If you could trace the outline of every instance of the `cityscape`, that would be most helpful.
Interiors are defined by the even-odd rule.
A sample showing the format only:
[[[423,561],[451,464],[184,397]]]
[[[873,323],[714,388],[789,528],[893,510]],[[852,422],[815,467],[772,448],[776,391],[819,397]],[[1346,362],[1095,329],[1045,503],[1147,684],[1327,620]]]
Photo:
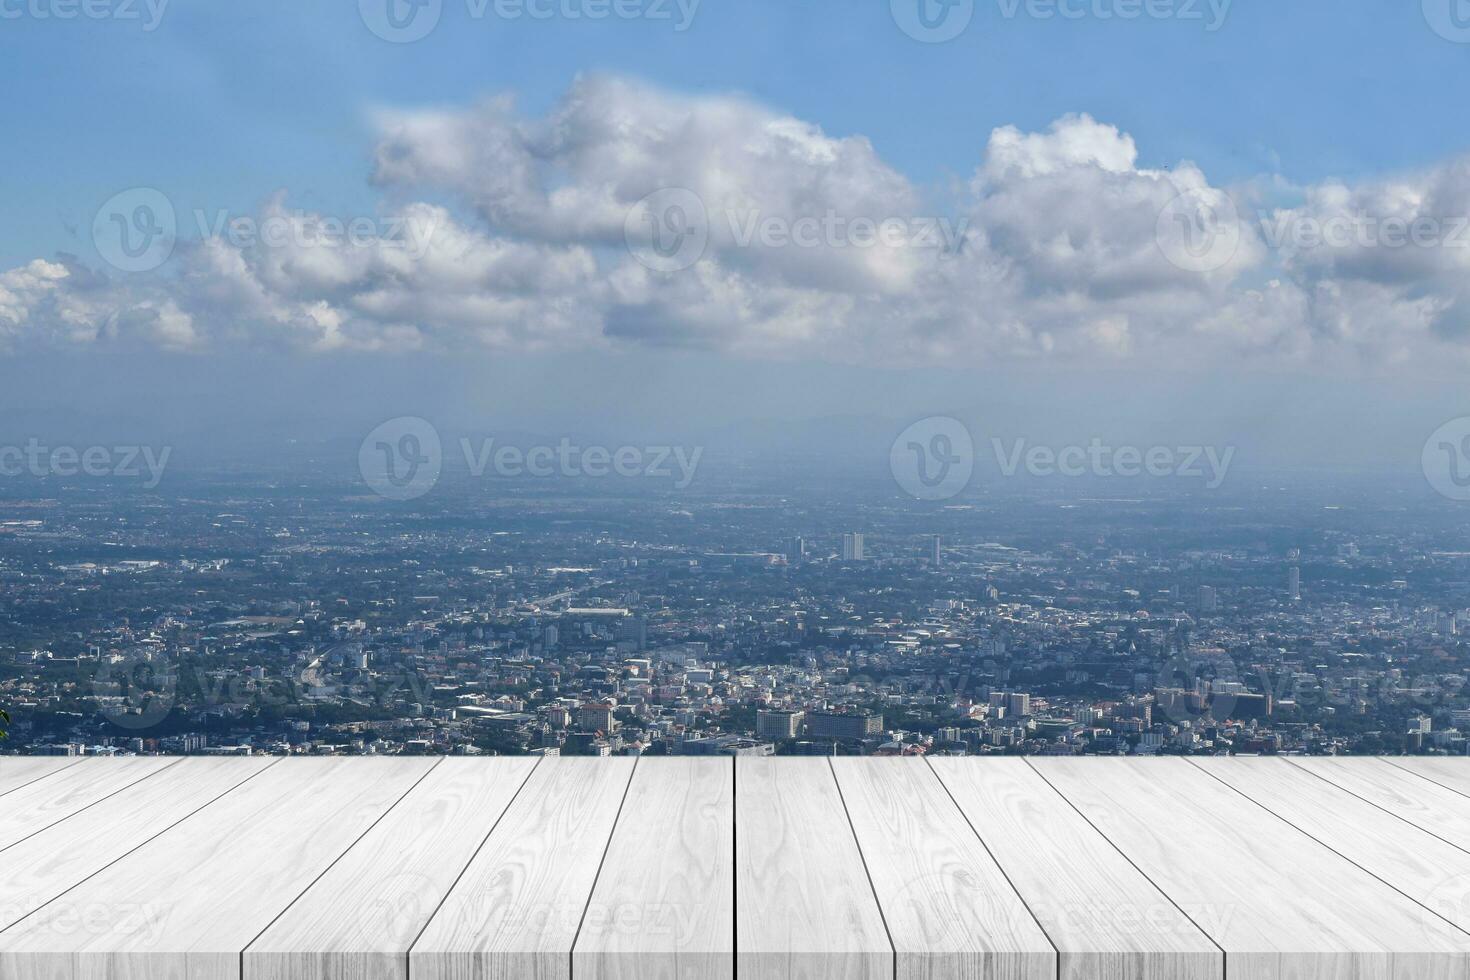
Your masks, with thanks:
[[[984,480],[944,500],[915,500],[883,465],[707,457],[695,480],[485,478],[452,472],[417,500],[390,500],[329,452],[295,470],[170,472],[156,489],[107,480],[12,481],[0,510],[0,701],[12,718],[3,751],[36,754],[1072,755],[1465,753],[1470,725],[1470,539],[1455,506],[1417,485],[1237,473],[1220,489],[1147,478],[1124,483]]]

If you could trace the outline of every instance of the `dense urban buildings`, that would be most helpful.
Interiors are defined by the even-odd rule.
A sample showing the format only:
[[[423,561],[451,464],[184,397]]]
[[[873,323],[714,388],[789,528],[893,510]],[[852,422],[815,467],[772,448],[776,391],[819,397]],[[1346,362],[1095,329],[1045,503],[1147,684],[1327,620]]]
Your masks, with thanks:
[[[5,752],[48,753],[1067,754],[1465,752],[1470,716],[1465,628],[1470,627],[1470,540],[1455,508],[1418,489],[1244,480],[1213,493],[1170,485],[986,484],[952,501],[918,503],[872,473],[717,461],[687,490],[629,480],[453,480],[411,503],[378,499],[349,478],[309,469],[297,476],[184,473],[150,492],[101,481],[10,483],[0,509],[0,701],[14,716]]]

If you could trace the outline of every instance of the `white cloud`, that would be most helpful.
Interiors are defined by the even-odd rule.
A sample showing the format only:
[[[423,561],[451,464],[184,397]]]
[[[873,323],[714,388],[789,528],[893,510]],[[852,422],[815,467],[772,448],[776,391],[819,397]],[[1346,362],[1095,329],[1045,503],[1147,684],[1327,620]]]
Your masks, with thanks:
[[[395,198],[420,198],[371,217],[375,233],[349,241],[321,240],[328,217],[293,211],[285,194],[267,200],[251,219],[290,230],[279,241],[234,242],[228,234],[180,243],[172,260],[156,274],[108,278],[70,260],[39,260],[0,274],[0,341],[8,345],[136,342],[186,349],[271,345],[322,351],[338,349],[533,350],[644,344],[705,347],[745,354],[888,363],[978,363],[1009,358],[1102,358],[1168,364],[1225,357],[1307,361],[1340,355],[1392,361],[1459,350],[1470,328],[1470,246],[1386,248],[1375,242],[1306,247],[1280,230],[1354,215],[1411,224],[1433,218],[1446,230],[1470,209],[1470,164],[1459,162],[1397,181],[1305,187],[1298,204],[1258,223],[1243,191],[1234,197],[1189,161],[1145,168],[1133,137],[1085,115],[1064,117],[1039,134],[1004,126],[992,132],[967,187],[946,196],[913,184],[860,135],[832,136],[813,124],[734,96],[678,96],[618,77],[580,78],[546,116],[525,118],[507,96],[460,108],[380,112],[373,181]],[[640,199],[665,188],[687,188],[702,202],[708,240],[698,262],[677,272],[652,272],[625,247],[625,225]],[[1161,218],[1180,195],[1219,214],[1240,208],[1239,241],[1205,268],[1174,261],[1159,244]]]

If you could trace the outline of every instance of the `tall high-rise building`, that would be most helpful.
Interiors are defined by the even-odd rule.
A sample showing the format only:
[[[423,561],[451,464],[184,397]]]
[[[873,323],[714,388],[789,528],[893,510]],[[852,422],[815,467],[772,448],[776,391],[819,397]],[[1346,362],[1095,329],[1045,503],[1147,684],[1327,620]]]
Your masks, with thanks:
[[[799,536],[794,536],[787,541],[786,556],[788,563],[793,564],[798,564],[805,560],[805,542],[803,537]]]
[[[636,650],[644,650],[647,646],[647,622],[642,616],[629,616],[619,622],[617,630],[618,641],[629,644]]]
[[[578,721],[582,728],[589,731],[596,731],[606,733],[612,732],[617,724],[614,715],[614,706],[606,703],[588,703],[581,706]]]
[[[848,532],[843,535],[842,552],[842,560],[847,561],[853,561],[864,560],[864,535],[859,532]]]
[[[929,560],[932,565],[939,566],[942,562],[942,539],[940,535],[937,534],[930,536],[928,543]]]
[[[1300,600],[1300,571],[1299,567],[1293,566],[1289,569],[1288,576],[1288,587],[1289,597],[1291,601],[1295,602]]]
[[[790,740],[796,737],[799,732],[803,714],[798,711],[770,710],[758,710],[756,722],[756,734],[758,738],[774,741]]]
[[[1212,614],[1218,611],[1218,601],[1216,589],[1211,586],[1200,586],[1198,594],[1199,612]]]
[[[879,734],[883,731],[883,721],[881,715],[867,713],[851,713],[815,712],[807,716],[807,730],[812,737],[847,739],[859,739]]]

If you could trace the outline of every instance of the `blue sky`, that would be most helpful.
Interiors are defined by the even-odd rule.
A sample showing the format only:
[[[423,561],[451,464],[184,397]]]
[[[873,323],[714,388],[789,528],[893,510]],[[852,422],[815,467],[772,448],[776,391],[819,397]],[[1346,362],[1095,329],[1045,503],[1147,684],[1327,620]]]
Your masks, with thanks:
[[[612,71],[688,92],[740,91],[840,135],[864,134],[888,161],[922,184],[971,173],[992,127],[1006,123],[1037,130],[1065,112],[1087,112],[1134,135],[1147,165],[1194,159],[1219,183],[1275,171],[1302,182],[1415,168],[1462,151],[1469,139],[1450,108],[1470,76],[1470,49],[1432,33],[1417,2],[1401,0],[1237,0],[1220,30],[1208,33],[1198,21],[1005,18],[1000,0],[980,0],[968,30],[947,44],[920,44],[897,30],[887,4],[813,0],[704,0],[687,32],[676,33],[668,22],[470,19],[463,0],[448,0],[438,29],[416,44],[391,45],[368,33],[353,3],[212,3],[172,0],[152,33],[133,21],[0,20],[0,84],[9,95],[0,109],[10,141],[0,199],[7,223],[0,254],[6,265],[82,246],[66,232],[118,188],[140,184],[163,187],[190,206],[248,208],[279,187],[309,207],[350,208],[364,201],[372,134],[364,116],[369,107],[461,103],[488,92],[514,91],[527,112],[543,112],[580,71]]]
[[[207,441],[226,429],[286,434],[305,419],[352,432],[393,412],[461,420],[706,426],[855,414],[907,419],[945,410],[1090,435],[1101,422],[1148,439],[1163,423],[1225,439],[1255,433],[1279,457],[1416,461],[1425,433],[1470,407],[1470,134],[1458,123],[1470,65],[1470,0],[1156,0],[974,0],[971,22],[952,41],[923,44],[898,26],[923,0],[701,0],[686,31],[675,30],[678,0],[483,0],[508,4],[665,5],[671,19],[471,16],[480,0],[443,0],[436,27],[415,43],[389,43],[366,26],[388,0],[236,3],[168,0],[151,31],[149,0],[0,0],[0,120],[7,135],[0,200],[0,414],[29,432],[51,425],[184,426]],[[282,206],[323,215],[408,217],[433,227],[427,250],[407,257],[375,240],[348,250],[192,242],[156,271],[121,271],[91,246],[93,218],[113,194],[142,186],[167,195],[189,237],[189,213],[266,216]],[[796,222],[827,214],[923,222],[924,213],[960,222],[964,248],[743,245],[715,233],[729,203]],[[706,252],[678,271],[650,267],[625,229],[650,197],[668,187],[696,190],[710,217]],[[1204,266],[1172,252],[1172,221],[1239,211],[1238,243]],[[1269,227],[1311,232],[1337,220],[1369,236],[1322,245],[1264,234]],[[1432,223],[1428,246],[1395,247],[1383,221]],[[60,20],[50,14],[82,5],[137,16]],[[1145,6],[1174,16],[1101,17]],[[1044,16],[1058,2],[1081,16]],[[486,101],[509,93],[514,110]]]

